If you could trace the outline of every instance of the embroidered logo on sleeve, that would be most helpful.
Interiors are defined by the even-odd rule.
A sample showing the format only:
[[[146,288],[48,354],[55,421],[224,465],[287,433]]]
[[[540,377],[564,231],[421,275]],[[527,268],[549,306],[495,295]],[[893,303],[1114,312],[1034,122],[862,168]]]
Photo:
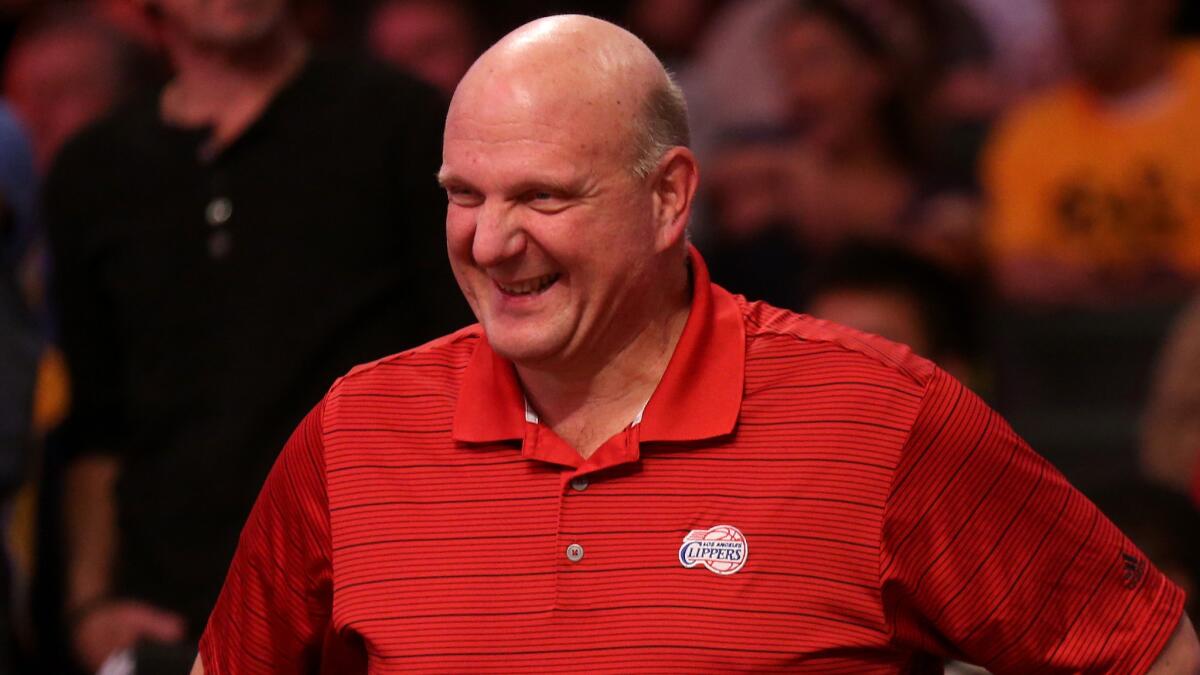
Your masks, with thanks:
[[[699,529],[690,531],[685,537],[679,551],[679,558],[682,565],[688,569],[702,564],[708,570],[719,575],[730,575],[736,573],[744,566],[748,556],[748,543],[739,528],[727,525],[717,525],[705,530]]]
[[[1122,567],[1122,579],[1124,587],[1128,589],[1134,589],[1140,582],[1145,574],[1146,566],[1146,561],[1142,558],[1126,552],[1121,553]]]

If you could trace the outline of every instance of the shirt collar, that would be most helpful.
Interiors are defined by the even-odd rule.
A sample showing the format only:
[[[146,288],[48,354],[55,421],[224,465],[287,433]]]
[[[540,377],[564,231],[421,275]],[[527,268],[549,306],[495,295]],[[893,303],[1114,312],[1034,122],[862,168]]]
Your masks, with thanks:
[[[694,441],[726,435],[732,432],[736,423],[743,391],[745,351],[745,333],[741,310],[736,299],[724,289],[712,284],[705,264],[694,246],[689,246],[689,260],[692,276],[691,310],[682,334],[660,382],[640,417],[640,442]],[[453,425],[453,439],[467,443],[483,443],[524,439],[527,406],[513,364],[494,352],[483,334],[464,372]]]

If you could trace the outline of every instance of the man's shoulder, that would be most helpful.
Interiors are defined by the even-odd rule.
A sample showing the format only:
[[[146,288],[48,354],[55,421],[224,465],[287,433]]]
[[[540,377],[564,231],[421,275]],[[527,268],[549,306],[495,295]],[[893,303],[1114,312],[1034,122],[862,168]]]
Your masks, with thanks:
[[[89,213],[100,206],[105,206],[138,195],[143,177],[154,172],[159,158],[168,152],[163,145],[163,127],[158,117],[155,94],[148,93],[127,101],[99,119],[86,126],[67,141],[56,155],[45,180],[43,191],[48,223],[51,229],[63,224],[76,229],[85,223],[74,217],[70,223],[57,223],[54,214],[62,212]]]
[[[81,161],[89,163],[96,161],[112,162],[128,156],[144,143],[152,141],[156,131],[163,128],[157,113],[157,98],[154,92],[144,92],[118,105],[112,110],[86,126],[68,140],[58,154],[53,169]]]
[[[330,393],[331,397],[372,394],[380,396],[396,396],[436,391],[456,392],[462,375],[484,333],[477,323],[413,348],[359,365],[353,368],[335,384]]]
[[[747,341],[747,373],[759,370],[784,374],[789,371],[778,368],[780,361],[792,359],[806,367],[796,369],[793,376],[803,378],[819,377],[833,381],[864,375],[879,383],[890,382],[907,390],[917,391],[925,387],[936,371],[936,367],[929,361],[913,353],[909,347],[829,321],[775,307],[763,302],[744,302],[743,312]],[[807,366],[820,363],[820,369]]]

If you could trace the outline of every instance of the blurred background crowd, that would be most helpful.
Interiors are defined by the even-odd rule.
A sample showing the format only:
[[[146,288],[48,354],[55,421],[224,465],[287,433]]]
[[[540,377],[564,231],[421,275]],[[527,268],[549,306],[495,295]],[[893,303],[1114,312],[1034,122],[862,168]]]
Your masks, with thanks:
[[[644,39],[672,70],[685,92],[704,184],[691,235],[718,282],[732,291],[905,342],[976,389],[1189,591],[1200,581],[1200,48],[1200,3],[1184,0],[677,0],[472,2],[465,0],[0,0],[0,484],[5,552],[0,591],[0,673],[167,672],[186,667],[253,497],[288,432],[334,378],[354,364],[408,348],[469,321],[450,279],[440,232],[445,201],[434,182],[445,106],[458,81],[483,47],[526,20],[551,13],[582,12],[616,21]]]

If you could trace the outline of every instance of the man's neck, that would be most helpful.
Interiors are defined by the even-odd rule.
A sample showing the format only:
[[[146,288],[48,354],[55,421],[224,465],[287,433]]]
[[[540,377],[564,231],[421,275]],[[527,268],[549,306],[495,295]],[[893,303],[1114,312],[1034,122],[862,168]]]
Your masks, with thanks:
[[[568,371],[558,367],[538,367],[516,366],[522,385],[540,420],[587,458],[605,441],[630,424],[644,407],[663,376],[688,319],[690,304],[687,280],[676,292],[672,292],[661,313],[653,317],[620,349],[603,359],[598,359],[589,367]]]
[[[161,116],[169,124],[185,127],[212,127],[213,133],[204,151],[211,153],[218,152],[238,137],[259,117],[276,94],[299,72],[308,55],[308,45],[296,27],[288,24],[259,44],[236,51],[213,49],[179,40],[167,40],[167,47],[175,68],[175,75],[164,90],[160,102]]]

